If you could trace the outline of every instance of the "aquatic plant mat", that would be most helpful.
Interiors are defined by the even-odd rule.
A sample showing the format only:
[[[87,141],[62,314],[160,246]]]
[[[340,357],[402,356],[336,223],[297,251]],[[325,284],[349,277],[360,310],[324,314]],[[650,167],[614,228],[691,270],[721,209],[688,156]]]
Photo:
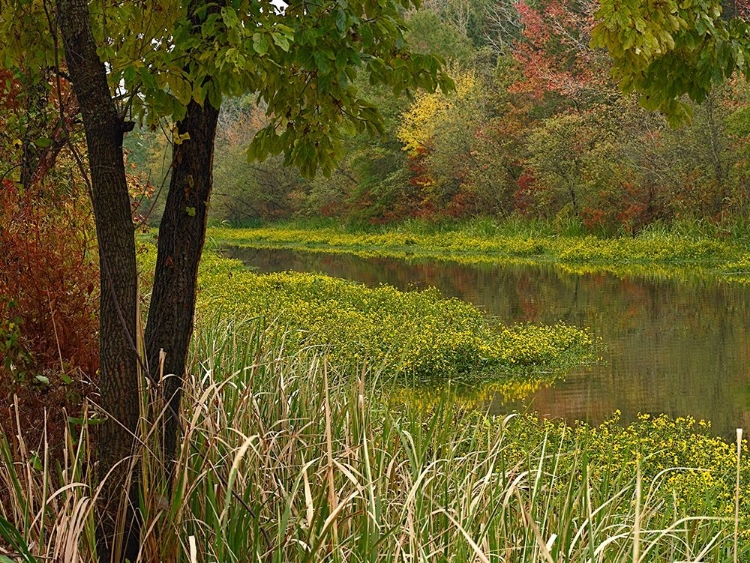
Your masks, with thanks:
[[[444,299],[436,289],[403,292],[389,286],[374,288],[323,275],[288,273],[260,275],[247,271],[240,262],[208,253],[201,269],[198,314],[199,323],[243,319],[262,318],[284,337],[287,348],[314,347],[326,352],[334,365],[358,368],[366,362],[381,368],[388,378],[446,381],[450,377],[481,371],[489,375],[538,368],[554,371],[592,357],[592,339],[587,331],[560,323],[554,326],[529,324],[507,327],[484,315],[476,307],[456,299]]]
[[[488,227],[485,223],[470,224],[424,233],[407,226],[390,230],[384,228],[378,232],[349,232],[329,227],[320,229],[278,226],[250,229],[216,228],[208,229],[209,238],[216,244],[252,248],[284,248],[308,252],[345,253],[365,257],[387,257],[408,260],[439,260],[470,264],[493,263],[517,263],[521,264],[552,263],[571,273],[608,273],[618,276],[640,276],[684,279],[704,276],[719,277],[728,281],[750,283],[750,248],[738,240],[714,238],[697,233],[682,234],[654,229],[633,237],[600,238],[590,235],[561,235],[521,228]]]

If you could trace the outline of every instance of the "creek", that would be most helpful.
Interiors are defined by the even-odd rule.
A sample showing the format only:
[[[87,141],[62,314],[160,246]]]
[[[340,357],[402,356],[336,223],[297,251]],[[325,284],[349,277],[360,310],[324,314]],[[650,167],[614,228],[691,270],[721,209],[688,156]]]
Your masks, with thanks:
[[[543,416],[598,424],[620,410],[622,422],[631,421],[640,413],[686,416],[712,421],[712,433],[733,440],[736,427],[750,428],[750,286],[703,278],[687,281],[653,278],[619,277],[604,273],[577,275],[551,264],[527,265],[487,264],[470,265],[436,260],[404,260],[279,249],[224,248],[226,255],[242,260],[250,268],[260,272],[292,271],[315,272],[372,285],[388,284],[405,291],[435,286],[443,295],[467,301],[507,324],[530,322],[552,324],[560,321],[588,329],[604,343],[600,362],[572,369],[565,378],[519,402],[504,403],[494,398],[486,408],[498,415],[515,410],[536,410]]]

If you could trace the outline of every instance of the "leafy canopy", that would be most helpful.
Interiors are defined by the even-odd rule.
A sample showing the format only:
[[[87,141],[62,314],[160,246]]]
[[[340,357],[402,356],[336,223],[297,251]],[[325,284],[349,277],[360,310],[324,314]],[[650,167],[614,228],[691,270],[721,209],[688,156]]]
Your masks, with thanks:
[[[297,165],[305,176],[313,176],[319,166],[328,175],[341,149],[341,139],[344,133],[358,131],[383,132],[383,121],[377,109],[360,95],[354,83],[359,72],[367,72],[371,83],[391,85],[395,95],[408,88],[451,89],[453,84],[442,68],[443,60],[436,55],[412,53],[405,44],[403,11],[418,4],[418,0],[292,0],[281,9],[268,0],[224,0],[217,2],[156,0],[127,2],[95,0],[90,5],[100,58],[107,63],[111,89],[127,116],[154,127],[162,117],[178,122],[185,117],[189,103],[220,105],[223,97],[254,93],[270,118],[267,126],[256,134],[247,151],[250,159],[261,159],[284,152],[286,164]],[[28,0],[4,4],[0,11],[0,35],[13,39],[0,47],[4,64],[24,74],[55,64],[54,50],[59,47],[50,31],[54,17],[50,0]],[[28,46],[33,43],[41,48],[30,58]]]
[[[691,119],[691,107],[678,99],[685,94],[698,103],[704,100],[712,88],[731,76],[736,70],[748,75],[750,61],[748,55],[748,24],[741,18],[726,19],[722,17],[720,0],[601,0],[600,8],[596,14],[597,24],[592,33],[592,46],[607,48],[613,60],[612,75],[624,92],[639,91],[643,108],[663,111],[673,125]]]

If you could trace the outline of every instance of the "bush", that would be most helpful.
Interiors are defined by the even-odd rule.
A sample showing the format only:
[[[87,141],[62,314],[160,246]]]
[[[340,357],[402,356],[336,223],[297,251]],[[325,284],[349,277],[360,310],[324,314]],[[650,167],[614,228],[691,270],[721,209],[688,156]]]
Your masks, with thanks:
[[[9,398],[18,395],[19,413],[28,428],[41,428],[45,407],[55,407],[49,417],[48,428],[62,432],[58,418],[63,417],[61,406],[75,410],[85,389],[82,380],[94,377],[98,368],[98,269],[87,202],[82,191],[72,184],[54,188],[43,186],[26,191],[6,179],[0,191],[0,318],[0,395]],[[6,403],[0,407],[0,427],[13,422],[12,405]]]

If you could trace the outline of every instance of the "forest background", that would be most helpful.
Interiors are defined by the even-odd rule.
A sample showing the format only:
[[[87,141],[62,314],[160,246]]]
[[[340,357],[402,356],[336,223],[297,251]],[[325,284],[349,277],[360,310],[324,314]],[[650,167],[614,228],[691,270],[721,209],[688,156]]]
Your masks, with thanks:
[[[365,133],[345,139],[345,156],[331,176],[305,179],[278,156],[262,163],[248,162],[245,152],[250,139],[266,123],[265,110],[252,95],[224,102],[218,132],[211,220],[241,227],[269,220],[330,217],[361,225],[387,223],[416,217],[436,221],[485,216],[542,219],[604,235],[637,233],[649,224],[697,220],[744,228],[750,205],[750,110],[747,84],[739,77],[714,90],[703,104],[694,106],[693,122],[675,130],[664,117],[640,108],[636,96],[622,94],[608,74],[612,64],[606,51],[589,47],[597,3],[590,0],[427,0],[422,9],[409,14],[410,42],[417,51],[443,53],[456,83],[455,93],[424,93],[394,99],[389,89],[359,84],[386,118],[386,135],[376,139]],[[125,138],[134,192],[144,194],[139,211],[151,225],[158,222],[171,159],[171,129],[167,126],[160,130],[138,129]],[[724,2],[723,17],[746,14],[746,4]]]

